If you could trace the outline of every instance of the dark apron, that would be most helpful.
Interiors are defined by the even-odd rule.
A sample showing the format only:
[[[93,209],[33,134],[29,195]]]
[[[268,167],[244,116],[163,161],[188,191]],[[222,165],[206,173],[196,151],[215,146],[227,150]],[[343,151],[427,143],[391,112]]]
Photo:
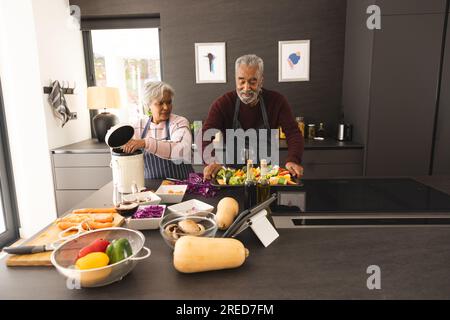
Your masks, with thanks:
[[[249,145],[248,139],[242,138],[237,137],[234,146],[234,150],[230,150],[231,148],[226,149],[227,154],[227,158],[225,160],[230,157],[234,159],[233,164],[226,164],[231,167],[238,168],[242,168],[242,166],[246,164],[246,160],[255,157],[257,162],[253,164],[257,166],[260,162],[259,155],[259,146],[264,143],[267,147],[267,154],[268,156],[272,155],[271,150],[271,136],[270,138],[271,129],[269,124],[268,117],[263,98],[261,95],[259,103],[263,119],[263,123],[259,125],[256,129],[257,141],[257,145]],[[233,130],[242,129],[241,124],[238,119],[240,108],[240,100],[238,96],[236,100],[233,121]],[[265,129],[267,134],[267,141],[260,141],[259,133],[261,129]],[[237,147],[239,139],[241,141],[240,145],[245,144],[245,150],[237,150]],[[234,151],[234,157],[228,156],[230,151]],[[245,141],[241,140],[245,139]]]
[[[145,150],[144,151],[144,175],[146,179],[156,179],[173,178],[183,180],[187,179],[190,173],[194,172],[192,165],[183,163],[179,164],[175,164],[172,160],[166,159],[161,158]],[[151,121],[151,117],[147,123],[141,136],[141,139],[144,139],[148,131]],[[168,119],[166,122],[166,136],[165,140],[170,140],[170,134],[169,127],[170,123]]]

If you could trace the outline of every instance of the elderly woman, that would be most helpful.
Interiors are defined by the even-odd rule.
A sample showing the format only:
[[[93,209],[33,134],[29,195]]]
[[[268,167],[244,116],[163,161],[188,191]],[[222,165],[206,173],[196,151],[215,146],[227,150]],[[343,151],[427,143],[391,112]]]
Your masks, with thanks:
[[[144,107],[147,112],[150,111],[151,116],[146,116],[140,120],[135,127],[135,132],[134,136],[123,148],[124,152],[128,153],[132,153],[138,149],[144,148],[145,178],[152,179],[159,179],[169,177],[177,179],[186,179],[193,169],[190,163],[191,148],[192,138],[188,120],[181,116],[176,115],[172,113],[174,92],[173,88],[165,82],[151,82],[144,85]]]

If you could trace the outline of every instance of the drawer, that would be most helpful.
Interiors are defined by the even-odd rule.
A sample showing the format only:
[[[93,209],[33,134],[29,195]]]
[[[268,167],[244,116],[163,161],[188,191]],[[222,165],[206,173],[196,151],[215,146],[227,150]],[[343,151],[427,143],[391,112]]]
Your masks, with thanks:
[[[62,215],[69,210],[88,197],[97,190],[56,190],[56,200],[58,217]]]
[[[110,153],[103,153],[95,154],[53,154],[54,167],[105,167],[110,165],[111,155]]]
[[[349,149],[347,150],[305,150],[303,156],[302,163],[305,165],[309,163],[316,164],[333,164],[350,163],[363,163],[363,149]]]
[[[302,165],[304,166],[309,163],[314,164],[331,164],[354,163],[356,164],[363,163],[363,155],[364,157],[363,149],[356,149],[336,150],[332,149],[322,150],[313,150],[309,149],[304,151],[302,159]],[[279,156],[280,164],[284,165],[288,154],[287,150],[280,150]]]
[[[109,167],[85,167],[83,168],[55,168],[56,189],[88,189],[95,190],[100,188],[112,180],[112,169]]]
[[[331,178],[344,177],[363,176],[363,168],[362,164],[304,164],[304,178]]]

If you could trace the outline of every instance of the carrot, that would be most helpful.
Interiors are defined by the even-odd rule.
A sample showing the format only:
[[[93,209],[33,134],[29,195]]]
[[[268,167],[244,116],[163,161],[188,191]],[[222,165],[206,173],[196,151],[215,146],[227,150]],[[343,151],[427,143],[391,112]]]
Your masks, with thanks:
[[[81,224],[84,230],[108,228],[113,227],[113,223],[109,222],[102,223],[102,222],[91,221],[87,221]]]
[[[69,228],[78,226],[80,224],[78,223],[65,221],[61,221],[57,223],[57,225],[61,230],[65,230]]]
[[[72,211],[72,213],[77,214],[81,214],[100,213],[117,213],[116,209],[114,208],[85,208],[81,209],[77,209]]]
[[[114,221],[114,217],[113,214],[95,214],[93,218],[95,222],[105,223],[108,222],[112,222]]]
[[[298,184],[297,183],[293,181],[289,180],[288,179],[287,184],[294,185]]]

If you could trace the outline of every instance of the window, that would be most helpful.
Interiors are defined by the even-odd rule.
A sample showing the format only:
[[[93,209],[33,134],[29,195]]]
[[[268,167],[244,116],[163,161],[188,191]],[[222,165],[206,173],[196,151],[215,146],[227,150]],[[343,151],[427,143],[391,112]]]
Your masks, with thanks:
[[[134,28],[132,29],[111,29],[91,30],[92,54],[95,80],[96,86],[107,86],[118,87],[120,90],[123,108],[116,110],[109,110],[119,116],[121,121],[132,121],[142,113],[143,84],[147,81],[157,81],[161,80],[161,70],[159,40],[159,28]]]
[[[12,171],[7,135],[5,115],[1,89],[1,82],[0,84],[0,249],[5,246],[15,241],[19,237],[18,228],[16,204]]]

